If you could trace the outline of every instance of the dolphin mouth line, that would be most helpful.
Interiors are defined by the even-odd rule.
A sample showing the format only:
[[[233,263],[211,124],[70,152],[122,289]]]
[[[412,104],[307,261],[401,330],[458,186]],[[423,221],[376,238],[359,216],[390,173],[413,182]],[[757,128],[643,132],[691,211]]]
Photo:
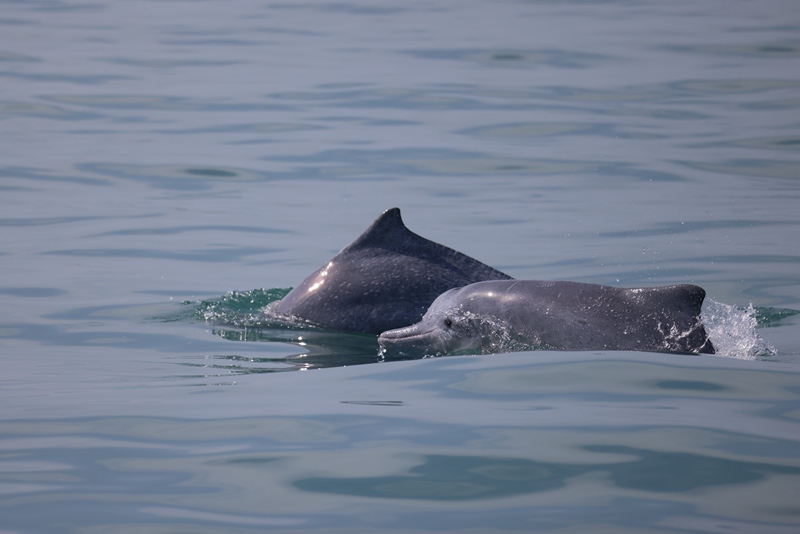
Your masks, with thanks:
[[[432,335],[436,331],[433,329],[411,334],[407,334],[401,331],[392,330],[381,333],[378,339],[378,344],[385,347],[387,343],[390,345],[414,345]]]

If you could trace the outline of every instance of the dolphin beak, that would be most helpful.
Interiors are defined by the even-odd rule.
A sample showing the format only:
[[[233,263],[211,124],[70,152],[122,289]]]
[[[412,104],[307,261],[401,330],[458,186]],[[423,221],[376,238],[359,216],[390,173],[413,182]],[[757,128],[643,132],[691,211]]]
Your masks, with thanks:
[[[423,326],[419,323],[414,325],[402,328],[391,330],[381,333],[377,340],[379,344],[383,349],[412,350],[422,350],[435,348],[436,342],[435,330],[427,326]]]

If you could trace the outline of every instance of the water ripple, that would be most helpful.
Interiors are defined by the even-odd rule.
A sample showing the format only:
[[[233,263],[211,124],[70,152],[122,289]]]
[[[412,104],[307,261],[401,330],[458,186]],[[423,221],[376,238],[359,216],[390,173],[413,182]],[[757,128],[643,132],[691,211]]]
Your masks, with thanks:
[[[404,53],[422,59],[445,60],[465,61],[493,67],[528,69],[535,66],[544,65],[560,68],[585,69],[596,65],[602,60],[609,60],[609,56],[593,53],[554,49],[498,49],[494,50],[476,49],[432,49],[428,50],[412,50]]]
[[[48,255],[105,258],[127,258],[150,259],[161,259],[197,262],[228,263],[235,263],[243,261],[246,257],[277,253],[284,249],[271,248],[219,246],[202,250],[180,251],[171,250],[137,249],[130,248],[126,249],[101,248],[95,249],[68,249],[48,251],[42,253]]]
[[[800,46],[795,42],[790,42],[776,42],[761,44],[718,44],[696,45],[674,45],[662,47],[663,49],[682,53],[697,54],[705,54],[740,57],[744,56],[749,57],[756,57],[760,59],[796,59],[800,58]]]
[[[534,138],[549,138],[561,135],[594,135],[612,138],[633,139],[666,139],[668,135],[642,132],[625,132],[620,125],[608,123],[578,123],[556,122],[530,122],[528,123],[504,123],[474,127],[456,132],[465,135],[505,139],[506,138],[517,138],[521,139]]]
[[[95,236],[126,235],[172,235],[193,232],[217,232],[221,231],[242,233],[287,234],[293,234],[297,233],[290,230],[247,226],[219,225],[196,225],[192,226],[171,227],[157,228],[143,228],[119,230],[112,231],[95,234]],[[0,220],[0,227],[2,224],[2,220]]]
[[[637,236],[641,237],[648,236],[661,236],[713,230],[775,226],[789,224],[785,221],[765,221],[742,219],[733,219],[729,220],[715,220],[707,221],[699,220],[671,221],[651,224],[648,228],[633,228],[629,230],[608,232],[600,232],[596,234],[603,237],[622,238]]]
[[[91,95],[61,94],[41,97],[47,100],[58,103],[96,108],[121,109],[130,110],[198,111],[228,112],[237,111],[265,111],[292,110],[293,108],[283,105],[268,104],[261,102],[237,102],[220,99],[209,100],[183,97],[131,94],[96,94]]]
[[[733,159],[718,163],[706,162],[676,161],[675,162],[691,168],[709,172],[760,177],[769,178],[791,179],[795,180],[800,179],[800,162],[796,161],[756,159]]]
[[[72,111],[59,106],[49,105],[36,102],[18,101],[0,101],[0,117],[33,117],[46,118],[60,120],[94,120],[103,116],[95,113]]]

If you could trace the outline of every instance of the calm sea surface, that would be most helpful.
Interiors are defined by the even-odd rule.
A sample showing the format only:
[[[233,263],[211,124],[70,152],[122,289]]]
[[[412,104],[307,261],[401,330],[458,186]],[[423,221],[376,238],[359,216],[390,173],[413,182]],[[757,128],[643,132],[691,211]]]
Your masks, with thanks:
[[[0,4],[0,533],[425,532],[797,533],[800,528],[800,85],[800,8],[796,1],[443,1],[371,2],[33,1]],[[698,283],[708,291],[707,317],[726,349],[714,357],[622,352],[535,352],[380,362],[376,338],[258,327],[253,318],[364,230],[382,211],[398,206],[409,229],[522,279],[563,279],[622,286]]]

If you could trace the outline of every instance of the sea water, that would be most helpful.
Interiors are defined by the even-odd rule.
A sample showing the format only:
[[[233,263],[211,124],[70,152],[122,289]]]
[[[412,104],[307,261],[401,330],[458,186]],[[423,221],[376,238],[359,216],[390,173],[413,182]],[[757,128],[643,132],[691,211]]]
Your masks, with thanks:
[[[341,2],[35,1],[0,3],[0,532],[704,532],[794,533],[800,528],[800,250],[796,233],[800,223],[800,16],[794,1]],[[521,279],[563,279],[627,287],[696,283],[708,291],[703,313],[718,355],[539,351],[387,361],[380,356],[375,338],[261,321],[260,313],[357,236],[385,209],[398,206],[409,229]]]

